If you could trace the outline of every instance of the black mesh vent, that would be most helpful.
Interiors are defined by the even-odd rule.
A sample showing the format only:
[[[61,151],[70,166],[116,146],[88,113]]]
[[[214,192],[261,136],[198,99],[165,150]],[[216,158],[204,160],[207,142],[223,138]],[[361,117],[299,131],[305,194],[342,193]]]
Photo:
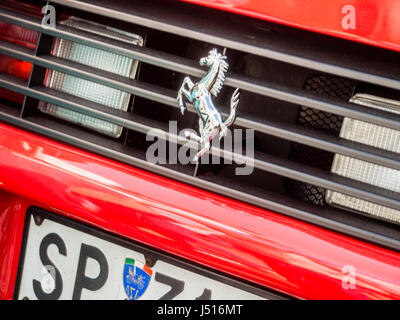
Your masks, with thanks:
[[[307,79],[304,88],[307,91],[323,96],[327,96],[335,98],[345,102],[349,100],[352,96],[355,88],[355,83],[347,79],[337,77],[333,77],[322,75],[317,76],[313,76]],[[343,119],[341,116],[303,106],[301,106],[297,122],[305,127],[312,128],[335,134],[339,134]]]
[[[349,100],[353,94],[355,87],[355,83],[347,79],[322,75],[315,75],[307,79],[305,83],[304,89],[319,95],[332,97],[345,102]],[[339,135],[343,119],[341,116],[300,105],[297,123],[302,126],[335,135]],[[333,160],[334,154],[326,151],[301,144],[293,143],[290,155],[290,159],[311,166],[329,171]],[[292,180],[287,180],[287,187],[290,194],[304,201],[321,206],[325,205],[325,195],[326,189],[314,185]]]

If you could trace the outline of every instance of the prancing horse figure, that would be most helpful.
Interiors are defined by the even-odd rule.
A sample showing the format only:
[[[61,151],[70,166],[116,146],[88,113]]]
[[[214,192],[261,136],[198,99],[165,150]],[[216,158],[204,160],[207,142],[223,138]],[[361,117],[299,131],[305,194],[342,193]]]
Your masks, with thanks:
[[[200,136],[194,134],[188,130],[185,131],[185,137],[196,141],[201,144],[201,149],[192,160],[196,163],[211,147],[211,142],[213,138],[219,134],[220,141],[227,133],[228,127],[233,124],[236,114],[236,108],[239,102],[239,89],[237,88],[232,95],[230,103],[230,114],[226,120],[222,121],[221,115],[215,107],[212,101],[211,96],[217,97],[223,85],[225,78],[225,74],[229,66],[226,61],[227,57],[217,52],[217,49],[212,49],[206,57],[201,58],[199,62],[201,66],[205,66],[209,67],[208,73],[198,82],[194,84],[190,78],[186,76],[178,93],[177,99],[180,107],[181,112],[183,115],[186,108],[186,104],[184,98],[195,106],[199,119],[199,128]]]

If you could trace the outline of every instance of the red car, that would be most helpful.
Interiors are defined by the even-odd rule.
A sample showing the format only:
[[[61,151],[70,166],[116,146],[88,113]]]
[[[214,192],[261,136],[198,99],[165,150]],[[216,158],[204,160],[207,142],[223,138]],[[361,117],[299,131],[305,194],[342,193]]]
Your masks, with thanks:
[[[70,0],[34,1],[5,0],[0,3],[0,299],[315,299],[400,299],[400,7],[395,0],[331,1],[192,0],[188,1]]]

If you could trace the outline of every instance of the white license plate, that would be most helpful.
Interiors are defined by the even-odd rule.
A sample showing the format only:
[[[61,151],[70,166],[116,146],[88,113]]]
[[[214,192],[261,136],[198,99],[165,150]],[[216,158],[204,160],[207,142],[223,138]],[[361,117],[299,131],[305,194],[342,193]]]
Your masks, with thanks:
[[[20,268],[17,283],[16,298],[21,299],[127,299],[131,300],[166,299],[250,299],[275,298],[272,294],[266,291],[226,277],[172,257],[121,239],[78,223],[45,212],[33,207],[28,214]],[[34,221],[41,220],[39,224]]]

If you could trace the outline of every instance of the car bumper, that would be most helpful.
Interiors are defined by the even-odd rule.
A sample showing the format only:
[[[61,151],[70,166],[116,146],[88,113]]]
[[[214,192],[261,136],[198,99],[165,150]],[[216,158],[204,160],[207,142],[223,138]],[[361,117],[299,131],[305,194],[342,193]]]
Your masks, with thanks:
[[[168,179],[71,147],[5,124],[0,125],[0,299],[12,299],[19,260],[26,209],[33,204],[40,207],[164,251],[225,273],[298,298],[307,299],[400,299],[400,254],[383,248],[272,212],[258,208]],[[346,271],[349,265],[354,271],[354,285],[346,285],[348,278]]]

